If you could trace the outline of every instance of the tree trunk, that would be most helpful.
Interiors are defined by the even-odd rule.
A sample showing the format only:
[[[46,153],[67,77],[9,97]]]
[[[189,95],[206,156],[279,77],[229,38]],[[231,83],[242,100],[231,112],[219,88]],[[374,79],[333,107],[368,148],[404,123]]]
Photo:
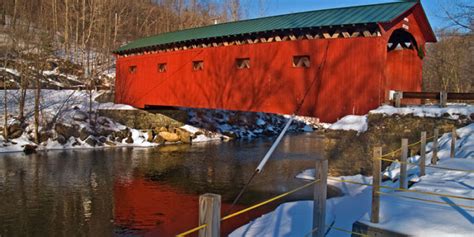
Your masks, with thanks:
[[[34,114],[34,133],[35,143],[38,144],[40,143],[39,134],[39,127],[40,105],[40,99],[41,87],[40,82],[40,78],[39,74],[36,78],[36,91],[35,95]]]
[[[4,85],[4,130],[3,132],[4,136],[4,140],[8,141],[8,109],[7,92],[7,85],[6,87],[7,80],[5,76],[3,81]]]

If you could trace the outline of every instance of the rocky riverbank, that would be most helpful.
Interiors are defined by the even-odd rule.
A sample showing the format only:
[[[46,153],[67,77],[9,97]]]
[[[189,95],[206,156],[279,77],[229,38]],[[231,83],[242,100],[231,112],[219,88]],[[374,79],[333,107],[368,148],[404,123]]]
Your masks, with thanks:
[[[92,110],[89,114],[89,95],[87,91],[58,90],[43,90],[42,97],[41,121],[39,131],[39,143],[35,143],[33,120],[33,93],[28,94],[25,110],[25,118],[22,122],[17,116],[16,118],[18,90],[7,90],[8,125],[7,129],[8,137],[4,136],[2,127],[0,134],[0,152],[15,152],[24,151],[28,153],[38,150],[72,149],[85,148],[102,148],[124,146],[150,147],[169,144],[220,141],[227,141],[233,139],[252,139],[265,136],[276,136],[288,117],[270,114],[196,109],[160,110],[150,111],[138,110],[126,105],[119,105],[104,101],[98,102],[95,98],[100,98],[101,92],[93,92]],[[291,127],[290,132],[308,132],[318,128],[318,124],[316,120],[300,117]]]

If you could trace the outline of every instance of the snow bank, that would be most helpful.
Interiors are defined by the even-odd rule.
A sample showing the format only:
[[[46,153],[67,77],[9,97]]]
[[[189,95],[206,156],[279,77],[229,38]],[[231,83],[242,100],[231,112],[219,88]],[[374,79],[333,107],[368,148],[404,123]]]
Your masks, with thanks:
[[[452,119],[458,119],[460,115],[467,116],[469,117],[474,111],[474,106],[466,104],[448,104],[448,107],[442,108],[438,106],[434,105],[430,106],[429,105],[421,106],[411,106],[399,108],[394,108],[396,107],[386,105],[382,106],[377,109],[370,111],[370,113],[375,114],[381,114],[392,115],[396,114],[401,115],[406,115],[411,114],[418,117],[443,117],[447,115]]]
[[[17,77],[20,77],[20,74],[17,70],[9,68],[2,67],[1,66],[0,71],[5,71]]]
[[[458,205],[473,206],[473,201],[469,200],[443,197],[416,193],[401,192],[390,189],[382,189],[387,195],[381,195],[380,218],[380,224],[371,224],[369,218],[371,203],[371,186],[334,181],[337,179],[347,180],[368,184],[372,183],[371,178],[358,175],[350,177],[329,178],[328,184],[338,187],[346,196],[332,198],[327,201],[326,224],[347,230],[352,230],[353,222],[360,221],[369,225],[413,236],[472,236],[474,211]],[[230,236],[304,236],[311,231],[312,201],[298,201],[281,205],[275,210],[235,230]],[[409,189],[421,191],[472,198],[474,194],[474,173],[433,168],[427,166],[426,175],[422,177],[412,176],[413,180],[418,181]],[[449,158],[450,142],[450,134],[444,134],[439,140],[440,146],[438,167],[468,170],[474,170],[474,123],[457,130],[459,136],[457,150],[455,159]],[[297,175],[297,178],[314,180],[314,169],[308,169]],[[351,234],[331,229],[327,236],[351,236]],[[386,181],[382,186],[398,187],[398,182]],[[423,199],[443,203],[448,205],[410,199],[408,198]],[[419,157],[411,157],[412,162]],[[431,158],[431,152],[426,155]],[[412,170],[413,175],[417,170]],[[413,165],[412,169],[417,169]]]
[[[108,103],[104,103],[100,104],[100,109],[105,110],[136,110],[136,108],[132,106],[123,104],[117,104],[109,102]]]
[[[472,123],[465,127],[456,130],[458,138],[457,137],[456,147],[455,158],[474,159],[474,123]],[[442,163],[444,159],[450,159],[450,154],[452,137],[451,133],[444,133],[438,140],[439,147],[438,156]],[[397,179],[399,175],[400,171],[400,165],[398,162],[394,162],[385,170],[383,174],[388,177],[392,179]],[[414,175],[418,173],[419,169],[417,164],[420,162],[420,156],[415,156],[407,158],[409,162],[414,164],[408,164],[407,170],[408,175]],[[431,142],[427,144],[426,165],[429,166],[433,155],[432,150],[433,143]]]
[[[334,130],[351,130],[359,132],[357,133],[362,133],[366,131],[367,131],[368,126],[367,121],[367,116],[348,115],[344,117],[340,120],[330,126],[329,125],[329,129]]]

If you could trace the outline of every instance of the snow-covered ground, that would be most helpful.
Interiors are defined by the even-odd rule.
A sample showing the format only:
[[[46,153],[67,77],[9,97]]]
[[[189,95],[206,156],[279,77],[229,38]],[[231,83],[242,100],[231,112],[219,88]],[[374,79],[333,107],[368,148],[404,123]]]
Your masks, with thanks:
[[[398,115],[411,115],[417,117],[433,117],[431,118],[442,117],[455,120],[460,119],[460,116],[468,117],[474,114],[474,105],[466,104],[456,104],[450,103],[447,107],[443,108],[436,105],[412,106],[398,108],[391,106],[387,105],[381,106],[378,108],[369,112],[369,114],[382,114],[387,116]],[[339,120],[335,123],[329,126],[328,129],[333,130],[351,130],[359,132],[357,133],[362,133],[366,131],[368,127],[367,120],[367,115],[360,116],[356,115],[348,115]]]
[[[326,218],[326,224],[335,228],[330,229],[327,236],[350,236],[351,234],[336,229],[352,230],[353,222],[360,221],[381,228],[413,236],[471,236],[474,231],[474,200],[473,202],[474,192],[474,123],[457,130],[459,138],[455,160],[449,158],[451,135],[445,134],[439,139],[440,147],[440,160],[436,167],[440,167],[465,170],[461,171],[442,169],[427,166],[426,175],[422,177],[412,177],[417,183],[410,187],[410,190],[465,197],[469,200],[450,197],[445,197],[412,192],[404,192],[387,189],[382,190],[385,194],[381,196],[380,215],[380,223],[376,225],[369,223],[371,203],[371,187],[369,186],[335,181],[339,180],[346,180],[360,183],[371,184],[373,178],[360,176],[344,177],[333,177],[328,180],[328,184],[338,187],[345,195],[341,197],[332,198],[327,201]],[[261,217],[234,231],[230,236],[306,236],[312,228],[312,217],[313,201],[298,201],[280,205],[276,210]],[[314,170],[307,170],[297,176],[298,178],[309,179],[314,179]],[[383,186],[398,187],[397,180],[383,182]],[[389,167],[385,173],[396,172],[397,167]],[[437,203],[413,199],[421,199],[433,201]],[[415,162],[417,158],[412,156],[411,160]],[[431,151],[426,155],[431,158]],[[430,150],[431,144],[427,144]]]

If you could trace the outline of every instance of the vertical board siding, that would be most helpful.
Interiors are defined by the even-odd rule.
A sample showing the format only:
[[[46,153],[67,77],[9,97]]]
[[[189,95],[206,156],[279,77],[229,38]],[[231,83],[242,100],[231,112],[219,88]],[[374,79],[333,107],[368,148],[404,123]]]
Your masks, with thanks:
[[[389,89],[421,91],[421,78],[422,62],[415,51],[408,50],[387,52],[386,45],[393,30],[402,27],[400,23],[392,25],[381,37],[302,40],[197,49],[173,52],[126,57],[117,59],[116,103],[130,104],[141,109],[146,105],[220,109],[288,114],[294,113],[309,87],[309,92],[298,115],[318,117],[325,122],[332,122],[349,114],[365,114],[385,101]],[[416,23],[416,18],[409,12],[410,31],[419,42],[420,47],[424,47],[422,32]],[[308,55],[311,60],[311,68],[295,68],[292,64],[293,56]],[[250,69],[238,69],[235,62],[236,58],[250,58]],[[204,67],[202,71],[193,71],[192,61],[204,60]],[[159,73],[156,66],[160,63],[167,63],[167,72]],[[130,74],[127,69],[132,65],[137,65],[137,74]]]

